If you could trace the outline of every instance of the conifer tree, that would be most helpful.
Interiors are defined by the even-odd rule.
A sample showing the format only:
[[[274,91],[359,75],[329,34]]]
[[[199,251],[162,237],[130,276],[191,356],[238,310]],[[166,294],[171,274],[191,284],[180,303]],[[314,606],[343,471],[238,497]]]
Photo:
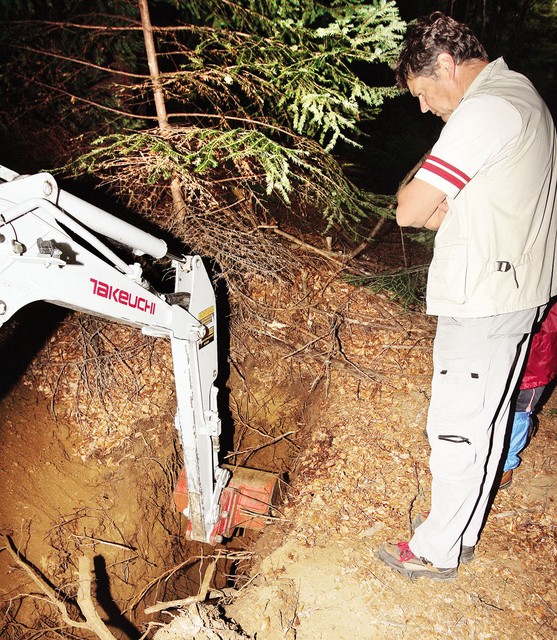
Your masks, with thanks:
[[[59,95],[56,72],[63,76],[64,113],[71,120],[71,107],[87,108],[95,117],[81,113],[82,123],[95,124],[81,134],[92,148],[78,159],[70,158],[73,172],[93,172],[127,198],[128,202],[187,240],[198,251],[215,257],[225,271],[231,272],[259,246],[268,261],[263,269],[251,264],[254,270],[277,274],[283,259],[269,260],[268,234],[294,213],[302,219],[320,220],[319,229],[357,224],[373,213],[384,214],[385,199],[358,189],[348,180],[333,155],[344,145],[358,145],[360,122],[377,116],[385,99],[398,95],[390,77],[386,83],[369,83],[375,69],[385,67],[395,59],[405,27],[392,0],[337,0],[332,2],[311,0],[149,0],[149,4],[158,68],[156,80],[138,51],[143,36],[138,7],[123,0],[96,0],[96,13],[79,16],[71,2],[73,15],[55,17],[53,7],[41,14],[43,28],[37,45],[30,36],[23,45],[55,63],[40,86],[52,84],[52,95]],[[117,34],[130,55],[118,55],[119,83],[106,95],[107,82],[115,77],[108,49],[100,45],[114,41]],[[154,106],[156,92],[164,101],[168,126],[161,127]],[[84,52],[79,51],[79,37],[98,43]],[[174,211],[168,211],[170,184],[174,185]],[[105,94],[94,91],[102,84]],[[99,127],[99,113],[105,114]],[[73,75],[81,80],[72,84]]]

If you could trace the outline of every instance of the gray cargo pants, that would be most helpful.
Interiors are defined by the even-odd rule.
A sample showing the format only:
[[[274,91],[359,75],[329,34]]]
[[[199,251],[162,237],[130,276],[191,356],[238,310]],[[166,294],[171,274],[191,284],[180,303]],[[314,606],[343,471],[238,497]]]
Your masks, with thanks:
[[[457,318],[439,317],[433,352],[434,369],[427,425],[427,432],[431,448],[430,465],[432,476],[430,515],[416,531],[409,544],[413,553],[430,561],[434,566],[442,568],[456,567],[462,546],[473,546],[477,543],[502,453],[509,417],[511,398],[519,380],[528,348],[530,331],[539,314],[539,308],[482,318]]]

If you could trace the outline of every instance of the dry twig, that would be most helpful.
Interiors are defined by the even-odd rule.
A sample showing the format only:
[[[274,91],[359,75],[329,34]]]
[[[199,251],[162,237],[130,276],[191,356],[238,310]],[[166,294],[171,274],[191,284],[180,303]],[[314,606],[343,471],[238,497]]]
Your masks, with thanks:
[[[199,602],[203,602],[206,598],[209,591],[209,585],[215,575],[217,559],[215,558],[210,564],[205,572],[203,580],[197,595],[182,599],[164,602],[160,602],[145,609],[143,613],[150,614],[155,613],[165,609],[181,607]]]
[[[225,456],[226,459],[247,453],[252,453],[259,450],[274,444],[281,440],[285,439],[290,435],[297,433],[297,430],[292,430],[256,447],[252,447],[241,451],[235,451]]]

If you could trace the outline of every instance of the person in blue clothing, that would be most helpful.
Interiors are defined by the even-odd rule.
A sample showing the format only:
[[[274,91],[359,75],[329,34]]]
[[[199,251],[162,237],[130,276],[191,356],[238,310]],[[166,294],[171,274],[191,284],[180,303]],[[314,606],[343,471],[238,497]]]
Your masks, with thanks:
[[[523,375],[516,404],[508,451],[505,461],[499,486],[500,490],[507,487],[512,483],[513,472],[521,463],[519,455],[526,445],[533,430],[534,413],[538,403],[547,385],[551,383],[557,375],[557,305],[554,300],[546,315],[538,332],[533,336],[525,371]]]

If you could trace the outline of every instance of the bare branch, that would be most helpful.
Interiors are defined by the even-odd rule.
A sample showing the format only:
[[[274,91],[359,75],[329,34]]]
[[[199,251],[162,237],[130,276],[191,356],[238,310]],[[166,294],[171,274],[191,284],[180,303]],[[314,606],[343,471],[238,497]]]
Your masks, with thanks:
[[[5,536],[7,544],[4,548],[11,556],[14,561],[29,575],[32,580],[47,597],[50,602],[58,609],[63,620],[68,626],[84,629],[89,628],[87,624],[74,621],[69,616],[65,606],[58,598],[56,592],[51,586],[27,560],[20,553],[10,536]]]
[[[62,60],[109,73],[138,79],[148,79],[149,75],[128,72],[121,70],[105,67],[83,60],[66,56],[45,50],[36,49],[32,47],[12,44],[6,45],[19,50],[35,53],[49,57]]]
[[[57,27],[63,29],[82,29],[88,31],[96,31],[101,34],[104,32],[111,34],[115,32],[141,32],[144,28],[140,25],[92,25],[88,24],[59,21],[41,20],[15,20],[2,22],[6,25],[14,26],[19,25],[31,25]],[[152,28],[154,33],[170,33],[188,31],[202,33],[211,33],[220,32],[221,30],[206,26],[192,25],[179,25],[175,26],[153,26]],[[249,38],[251,34],[235,31],[233,35],[243,38]]]

